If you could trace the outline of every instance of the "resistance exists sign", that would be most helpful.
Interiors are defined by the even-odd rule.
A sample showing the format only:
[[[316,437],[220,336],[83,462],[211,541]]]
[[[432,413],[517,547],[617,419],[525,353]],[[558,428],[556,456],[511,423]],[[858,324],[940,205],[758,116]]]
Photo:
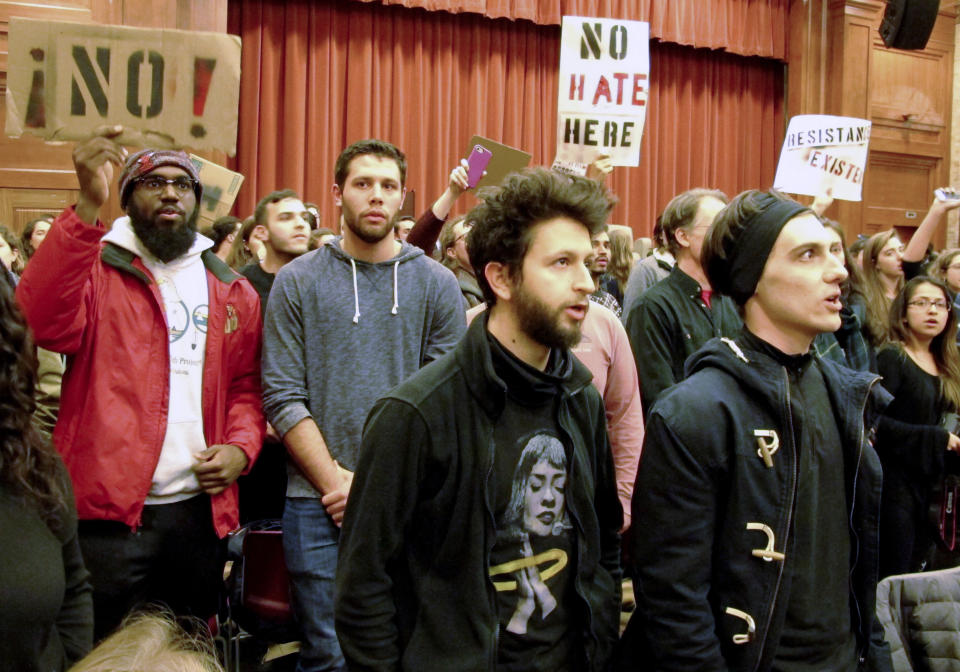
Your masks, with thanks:
[[[119,138],[123,143],[165,148],[188,146],[197,149],[222,149],[232,156],[236,150],[241,45],[239,37],[217,33],[133,28],[13,18],[10,22],[6,133],[15,137],[28,133],[55,140],[83,140],[101,125],[122,125],[130,131]]]
[[[862,184],[866,165],[871,122],[865,119],[827,115],[799,115],[791,118],[782,149],[773,187],[789,193],[816,196],[826,194],[828,189],[835,200],[861,201],[862,196]]]
[[[562,24],[558,104],[557,157],[560,162],[588,163],[599,154],[608,155],[615,166],[639,166],[640,147],[647,106],[649,70],[649,23],[616,19],[564,16]]]

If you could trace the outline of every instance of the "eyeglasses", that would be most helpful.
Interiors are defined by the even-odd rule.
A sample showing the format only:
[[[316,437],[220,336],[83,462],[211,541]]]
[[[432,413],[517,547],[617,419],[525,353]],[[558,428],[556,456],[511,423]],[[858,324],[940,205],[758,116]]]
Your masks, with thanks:
[[[946,301],[942,299],[932,300],[924,298],[919,298],[921,299],[912,300],[907,303],[908,306],[916,307],[922,310],[925,310],[932,306],[936,307],[939,310],[950,310],[950,304]]]
[[[148,191],[158,193],[166,189],[167,185],[173,185],[174,189],[180,196],[194,190],[195,185],[195,181],[188,177],[167,178],[157,175],[149,175],[138,180],[136,184],[140,187]]]

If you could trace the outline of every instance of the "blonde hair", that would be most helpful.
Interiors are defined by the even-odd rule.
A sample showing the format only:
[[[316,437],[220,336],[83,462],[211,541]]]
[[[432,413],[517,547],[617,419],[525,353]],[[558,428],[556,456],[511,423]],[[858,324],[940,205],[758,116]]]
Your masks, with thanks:
[[[953,248],[942,251],[931,265],[930,271],[930,275],[939,279],[947,284],[947,269],[960,254],[960,249]]]
[[[136,613],[126,619],[120,629],[105,639],[72,668],[69,672],[224,672],[209,638],[201,635],[190,635],[175,621],[171,612],[159,611]],[[198,623],[198,629],[203,633],[206,627]]]

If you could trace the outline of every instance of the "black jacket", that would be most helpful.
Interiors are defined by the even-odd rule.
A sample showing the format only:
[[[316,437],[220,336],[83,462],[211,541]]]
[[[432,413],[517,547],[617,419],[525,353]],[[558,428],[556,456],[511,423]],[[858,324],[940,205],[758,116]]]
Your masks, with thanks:
[[[635,359],[645,412],[650,409],[665,390],[683,379],[685,361],[713,337],[735,337],[743,324],[730,297],[714,294],[708,309],[701,296],[701,286],[692,278],[675,265],[669,276],[646,291],[627,317],[625,324]]]
[[[632,568],[637,608],[623,636],[619,669],[670,671],[768,671],[777,647],[790,595],[790,568],[799,461],[790,406],[788,371],[768,356],[745,348],[741,340],[713,339],[688,362],[688,378],[665,395],[651,412],[632,504],[633,525]],[[869,659],[874,670],[889,669],[889,656],[874,625],[881,474],[879,459],[867,439],[890,396],[876,384],[878,378],[817,359],[836,419],[844,453],[846,493],[851,544],[851,619],[861,656]],[[764,459],[758,440],[769,446],[769,460]]]
[[[376,403],[368,418],[340,541],[335,616],[341,646],[350,670],[491,671],[496,667],[499,625],[495,589],[488,575],[489,556],[495,540],[493,504],[487,486],[494,465],[493,430],[504,406],[506,389],[493,370],[484,316],[476,319],[454,351],[425,367]],[[618,634],[620,589],[619,544],[620,511],[601,398],[590,382],[590,373],[576,359],[558,407],[558,424],[571,447],[566,505],[576,532],[575,590],[581,601],[583,640],[591,670],[601,670],[608,661]]]

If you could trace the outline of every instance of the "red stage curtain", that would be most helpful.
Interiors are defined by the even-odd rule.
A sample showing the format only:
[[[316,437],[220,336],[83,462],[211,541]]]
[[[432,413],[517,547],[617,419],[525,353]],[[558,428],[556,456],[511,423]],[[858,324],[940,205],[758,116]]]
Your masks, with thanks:
[[[370,136],[394,142],[409,156],[408,189],[416,189],[418,212],[428,206],[445,188],[449,171],[467,151],[469,138],[476,133],[533,153],[533,163],[550,165],[555,149],[559,27],[356,2],[239,0],[229,4],[229,30],[243,38],[238,151],[232,167],[247,176],[236,205],[239,216],[250,215],[258,198],[274,189],[291,187],[319,205],[327,225],[338,220],[330,193],[336,156],[348,143]],[[620,199],[611,221],[630,225],[637,235],[649,235],[655,216],[675,193],[696,186],[718,187],[729,193],[771,185],[783,132],[783,65],[775,61],[654,42],[651,46],[651,84],[640,168],[616,168],[609,183]],[[453,212],[464,213],[477,201],[469,193],[461,198]]]
[[[786,60],[789,0],[359,0],[369,2],[456,13],[474,13],[490,18],[525,19],[541,25],[560,25],[562,16],[589,16],[649,21],[652,38],[700,48],[722,49],[737,54]]]

